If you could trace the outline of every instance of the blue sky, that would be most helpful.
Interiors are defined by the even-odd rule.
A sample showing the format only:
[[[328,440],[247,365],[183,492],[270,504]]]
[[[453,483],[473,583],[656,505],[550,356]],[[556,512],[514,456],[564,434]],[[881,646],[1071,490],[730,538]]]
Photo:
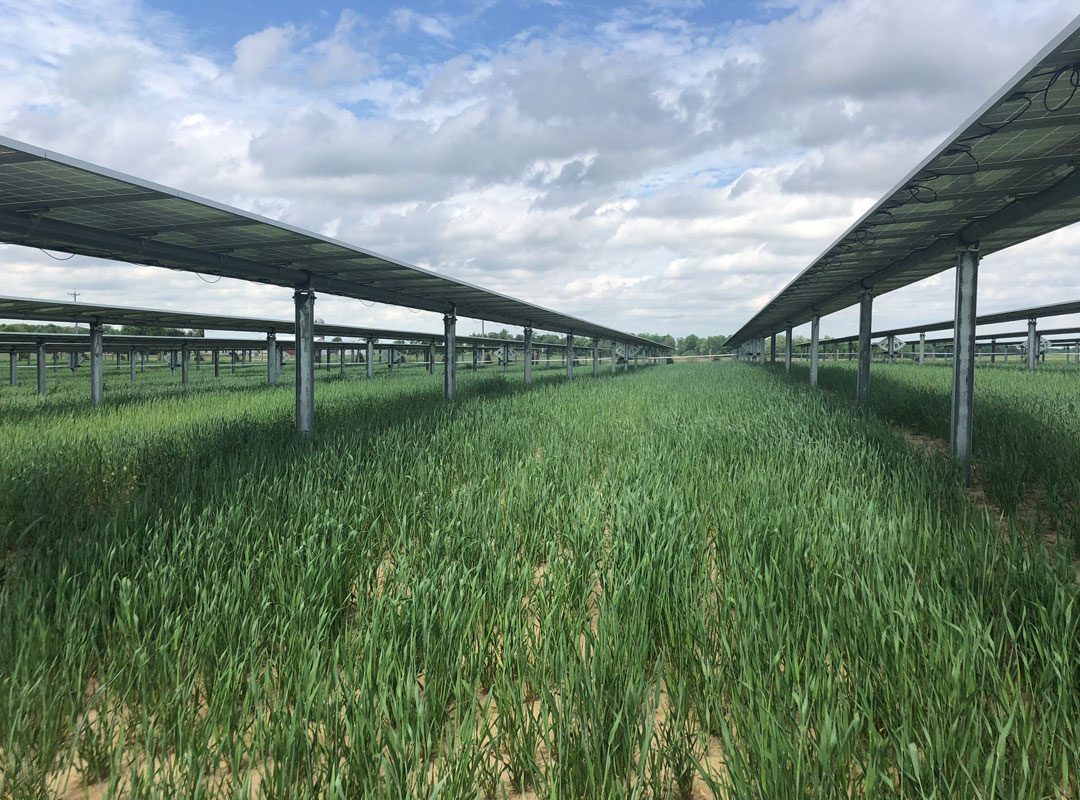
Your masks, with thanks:
[[[701,335],[733,332],[1076,15],[1072,0],[904,0],[802,0],[798,3],[714,3],[553,4],[528,2],[325,5],[143,0],[0,0],[0,134],[320,231],[455,277],[625,330]],[[78,258],[59,263],[35,251],[0,245],[0,261],[10,293],[60,298],[77,286],[87,300],[289,318],[290,292],[223,280],[210,286],[193,275]],[[986,260],[980,279],[980,310],[991,311],[1080,296],[1080,233],[1072,228]],[[940,319],[952,312],[951,276],[945,274],[878,300],[874,316],[883,326]],[[317,313],[328,321],[437,330],[437,316],[325,296]],[[852,312],[825,318],[823,333],[847,334],[855,327]],[[970,46],[955,46],[961,30]]]

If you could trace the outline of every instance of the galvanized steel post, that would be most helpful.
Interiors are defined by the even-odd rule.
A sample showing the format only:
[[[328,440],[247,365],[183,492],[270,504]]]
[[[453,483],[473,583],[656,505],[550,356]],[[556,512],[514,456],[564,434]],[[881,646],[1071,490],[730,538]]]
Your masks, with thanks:
[[[427,357],[428,362],[427,365],[427,371],[433,375],[435,371],[435,346],[434,341],[430,341],[428,346]]]
[[[566,357],[567,355],[566,369],[567,379],[572,379],[573,375],[574,345],[574,337],[572,333],[568,333],[566,340]]]
[[[921,332],[920,335],[919,351],[918,356],[920,366],[925,364],[925,352],[926,336],[925,332]]]
[[[9,354],[9,386],[17,386],[17,354],[13,346]]]
[[[90,324],[91,396],[92,402],[95,406],[103,404],[103,328],[101,323],[95,319]]]
[[[859,341],[857,395],[857,403],[861,406],[867,405],[869,398],[870,372],[872,356],[871,344],[873,289],[864,289],[860,294]]]
[[[811,318],[810,366],[810,386],[817,389],[818,383],[819,341],[820,319],[820,315],[815,313]]]
[[[776,333],[771,334],[770,357],[770,363],[775,364],[776,360]]]
[[[533,330],[530,326],[524,329],[524,381],[527,385],[532,382],[533,341]]]
[[[961,246],[957,254],[954,337],[953,379],[950,451],[960,464],[963,482],[967,484],[970,477],[970,466],[972,447],[976,319],[977,283],[979,259],[979,245],[975,244]]]
[[[479,348],[478,344],[474,342],[472,348],[472,372],[478,372],[479,354]]]
[[[44,343],[39,341],[37,349],[36,368],[37,366],[37,393],[43,396],[46,392],[46,374],[45,369],[46,365],[45,348]]]
[[[367,378],[372,378],[374,370],[374,343],[372,338],[367,338],[366,343],[365,359],[366,365],[366,374]]]
[[[996,363],[997,345],[996,340],[991,340],[991,344],[990,361],[991,364]]]
[[[599,360],[600,356],[599,349],[599,339],[594,336],[593,343],[593,371],[594,377],[599,377]]]
[[[275,385],[278,379],[277,368],[277,353],[276,332],[267,332],[267,377],[268,385]]]
[[[789,373],[792,365],[792,328],[789,324],[786,329],[785,334],[785,371]]]
[[[503,348],[503,372],[507,372],[509,368],[509,345],[504,343]]]
[[[445,355],[444,360],[445,367],[444,374],[444,392],[446,400],[453,400],[456,392],[456,320],[455,309],[451,306],[451,311],[444,316]]]
[[[1028,371],[1035,372],[1038,356],[1037,320],[1033,318],[1028,321],[1027,350]]]
[[[182,384],[188,384],[189,380],[189,349],[187,344],[183,344],[181,348],[181,366]]]
[[[214,372],[214,377],[216,378],[220,377],[220,352],[218,348],[214,348],[212,352],[212,357]]]
[[[136,355],[134,349],[129,349],[129,356],[130,381],[133,382],[136,380]]]
[[[624,358],[623,369],[624,373],[628,372],[629,366],[630,355],[629,348],[629,343],[623,342],[623,352]]]
[[[303,437],[311,436],[314,431],[314,389],[315,371],[314,310],[315,294],[310,288],[298,288],[294,294],[295,318],[295,348],[296,370],[295,403],[295,421],[297,434]]]
[[[342,345],[339,355],[339,371],[341,376],[345,376],[346,372],[346,349],[344,345]]]

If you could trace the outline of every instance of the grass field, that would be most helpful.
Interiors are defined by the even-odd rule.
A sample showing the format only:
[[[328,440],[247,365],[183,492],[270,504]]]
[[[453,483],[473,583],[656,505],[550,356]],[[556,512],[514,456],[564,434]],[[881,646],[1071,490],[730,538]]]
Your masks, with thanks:
[[[264,387],[262,371],[214,383],[205,366],[186,389],[162,371],[129,386],[122,372],[107,378],[106,407],[92,412],[83,379],[60,381],[46,399],[32,396],[32,372],[0,398],[0,796],[453,798],[798,797],[1075,798],[1080,754],[1080,591],[1066,545],[1050,550],[1023,507],[1031,486],[1064,505],[1076,502],[1076,375],[980,371],[977,379],[976,472],[989,500],[1024,517],[1008,531],[959,486],[945,456],[913,446],[897,425],[937,437],[948,433],[948,369],[874,366],[874,415],[853,411],[854,371],[846,364],[822,366],[822,392],[810,392],[803,374],[728,363],[669,366],[567,382],[553,369],[525,388],[518,373],[460,371],[459,399],[450,407],[441,399],[442,376],[403,371],[391,379],[319,378],[314,441],[293,442],[293,386]]]

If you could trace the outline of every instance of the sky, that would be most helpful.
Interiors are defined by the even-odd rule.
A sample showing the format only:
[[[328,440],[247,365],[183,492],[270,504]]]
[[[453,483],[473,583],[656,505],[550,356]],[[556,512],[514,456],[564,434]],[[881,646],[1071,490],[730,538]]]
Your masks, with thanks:
[[[729,2],[674,0],[621,4],[520,0],[450,0],[423,4],[98,0],[0,1],[0,134],[285,221],[479,285],[625,331],[707,335],[734,332],[1022,66],[1076,14],[1066,0],[868,0]],[[291,290],[81,257],[60,261],[39,250],[0,245],[5,294],[62,299],[75,290],[84,301],[291,319]],[[1080,298],[1080,227],[1074,226],[984,259],[980,272],[980,313]],[[952,271],[875,299],[875,328],[935,321],[952,315]],[[326,322],[435,331],[442,325],[438,315],[320,295],[315,314]],[[847,335],[857,328],[854,308],[823,318],[823,335]]]

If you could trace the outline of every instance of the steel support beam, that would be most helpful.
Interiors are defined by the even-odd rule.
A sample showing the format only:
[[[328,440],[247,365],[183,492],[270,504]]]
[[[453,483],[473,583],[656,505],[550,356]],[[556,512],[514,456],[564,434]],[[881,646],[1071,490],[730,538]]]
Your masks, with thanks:
[[[220,377],[220,351],[218,348],[214,348],[212,352],[212,359],[215,379]]]
[[[969,483],[972,445],[974,386],[977,284],[979,257],[978,244],[960,246],[957,253],[952,403],[950,452],[959,463],[964,484]]]
[[[925,354],[926,336],[925,332],[920,332],[920,338],[918,356],[918,361],[920,365],[925,365]]]
[[[775,332],[771,335],[770,354],[770,363],[775,365],[776,359],[776,340],[777,336]]]
[[[452,309],[450,313],[444,315],[444,336],[445,344],[444,367],[444,394],[446,400],[452,401],[456,393],[456,361],[457,357],[456,348],[456,311]]]
[[[275,385],[278,380],[278,371],[277,352],[276,333],[270,331],[267,335],[267,377],[268,385]]]
[[[435,346],[434,342],[430,342],[428,346],[427,355],[427,371],[434,376],[435,368]]]
[[[623,343],[624,357],[624,373],[628,372],[630,359],[630,347],[629,343]]]
[[[315,373],[314,308],[315,292],[308,288],[298,288],[294,294],[295,318],[295,352],[296,366],[295,413],[296,433],[302,437],[310,437],[314,431],[314,391]]]
[[[819,350],[820,346],[819,338],[820,328],[820,315],[816,314],[811,317],[810,367],[810,386],[817,389],[818,383]]]
[[[785,334],[785,371],[790,373],[792,362],[792,349],[793,345],[792,340],[792,328],[790,325],[786,327]]]
[[[45,347],[43,343],[39,343],[37,349],[36,361],[37,383],[37,393],[43,396],[46,392],[46,358]]]
[[[990,364],[996,363],[997,345],[996,340],[991,340]]]
[[[509,345],[504,343],[503,348],[503,373],[508,372],[509,366]]]
[[[857,404],[865,407],[869,401],[870,372],[872,356],[871,342],[873,289],[864,289],[860,294],[859,341],[857,395]]]
[[[9,354],[9,386],[17,386],[17,370],[18,356],[13,347]]]
[[[129,359],[130,381],[135,383],[136,377],[136,354],[134,349],[129,349]]]
[[[566,367],[566,371],[567,379],[572,379],[573,375],[574,347],[574,337],[572,333],[568,333],[566,339],[566,354],[567,358]]]
[[[344,377],[346,373],[346,349],[343,344],[339,353],[339,369],[340,375]]]
[[[99,321],[95,320],[90,323],[91,397],[93,405],[98,406],[103,403],[103,327]]]
[[[373,378],[374,370],[374,344],[373,339],[366,339],[365,351],[366,378]]]
[[[524,382],[529,385],[532,381],[533,341],[533,329],[527,326],[524,330]]]
[[[594,377],[599,377],[599,360],[600,356],[599,347],[599,338],[593,338],[593,373]]]
[[[181,352],[181,368],[182,384],[187,385],[189,382],[189,349],[187,345],[182,345]]]
[[[1027,359],[1028,371],[1034,372],[1038,361],[1038,346],[1037,323],[1037,319],[1030,319],[1028,322],[1028,336]]]
[[[615,374],[617,367],[617,343],[613,341],[611,343],[611,374]]]

